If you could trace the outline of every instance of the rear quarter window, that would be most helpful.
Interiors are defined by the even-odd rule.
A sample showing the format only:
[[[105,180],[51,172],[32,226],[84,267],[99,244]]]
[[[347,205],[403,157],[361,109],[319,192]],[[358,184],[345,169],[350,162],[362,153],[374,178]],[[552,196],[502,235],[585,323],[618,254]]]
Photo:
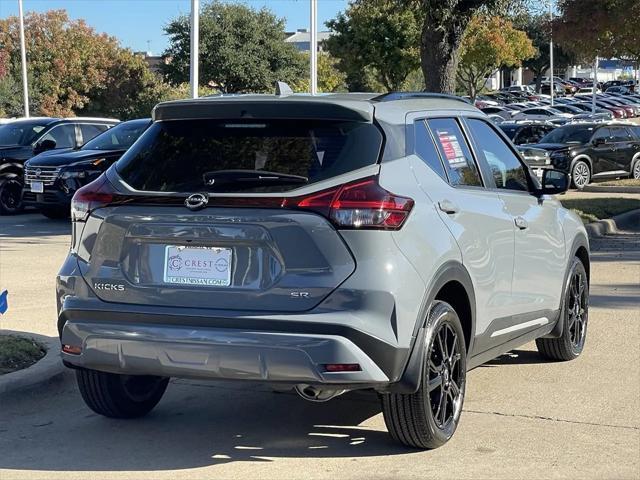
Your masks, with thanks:
[[[215,192],[280,192],[299,188],[301,184],[289,185],[235,184],[228,182],[223,185],[209,184],[205,178],[213,172],[230,171],[260,171],[305,177],[307,185],[377,163],[383,142],[382,134],[375,125],[363,122],[316,120],[274,120],[246,121],[234,119],[226,120],[197,120],[156,121],[115,165],[123,180],[135,189],[146,191],[189,192],[205,190]]]

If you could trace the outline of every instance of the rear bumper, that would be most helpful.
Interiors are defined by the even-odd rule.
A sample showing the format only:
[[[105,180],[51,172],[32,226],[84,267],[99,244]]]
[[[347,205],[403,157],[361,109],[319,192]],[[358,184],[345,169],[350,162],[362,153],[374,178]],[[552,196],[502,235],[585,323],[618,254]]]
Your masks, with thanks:
[[[82,353],[77,355],[62,353],[64,362],[75,366],[116,373],[155,375],[174,377],[314,384],[364,385],[387,384],[389,380],[382,370],[354,343],[342,336],[315,334],[293,334],[281,332],[267,332],[212,328],[189,328],[127,324],[73,323],[67,322],[63,330],[62,343],[82,347]],[[331,363],[358,363],[361,370],[352,372],[327,372],[323,366]]]

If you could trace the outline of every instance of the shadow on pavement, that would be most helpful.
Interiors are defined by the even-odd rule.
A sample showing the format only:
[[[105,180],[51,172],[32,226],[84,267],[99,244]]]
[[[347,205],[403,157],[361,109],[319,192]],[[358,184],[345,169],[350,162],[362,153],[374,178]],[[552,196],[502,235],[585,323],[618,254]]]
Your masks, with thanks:
[[[595,285],[591,288],[589,301],[591,307],[614,310],[621,309],[631,309],[640,310],[640,284],[611,284],[604,287],[599,285]]]
[[[549,361],[540,356],[537,351],[527,350],[512,350],[480,366],[481,367],[491,367],[509,365],[539,364],[545,363],[549,363]]]
[[[124,471],[188,469],[232,462],[271,462],[278,458],[362,457],[411,453],[412,452],[395,444],[386,432],[359,426],[362,422],[380,413],[379,400],[374,392],[355,392],[346,394],[327,403],[317,404],[306,402],[293,393],[275,393],[262,386],[239,388],[237,384],[199,383],[180,380],[171,383],[165,397],[154,411],[146,417],[133,420],[112,420],[94,414],[83,405],[74,385],[67,378],[65,392],[50,397],[54,404],[44,408],[50,413],[37,412],[22,401],[7,410],[30,414],[9,420],[9,425],[0,422],[0,469],[25,469],[35,471]]]
[[[39,237],[63,235],[71,235],[71,225],[69,220],[55,220],[49,219],[38,213],[24,213],[22,214],[7,216],[0,216],[0,239],[5,238],[12,238]]]

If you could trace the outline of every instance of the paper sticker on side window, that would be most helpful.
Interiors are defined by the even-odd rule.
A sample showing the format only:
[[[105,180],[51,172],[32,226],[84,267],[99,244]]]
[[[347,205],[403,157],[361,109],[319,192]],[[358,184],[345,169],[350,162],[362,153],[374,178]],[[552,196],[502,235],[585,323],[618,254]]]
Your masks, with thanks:
[[[450,165],[455,166],[458,164],[465,164],[466,160],[458,139],[455,134],[447,131],[438,129],[437,132],[438,139],[442,147],[443,152]]]

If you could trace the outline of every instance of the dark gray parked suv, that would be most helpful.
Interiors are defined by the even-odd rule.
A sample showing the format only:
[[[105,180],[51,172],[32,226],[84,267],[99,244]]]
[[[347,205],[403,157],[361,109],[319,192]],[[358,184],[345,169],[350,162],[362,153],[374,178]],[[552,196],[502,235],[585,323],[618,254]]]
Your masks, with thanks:
[[[408,446],[433,449],[449,440],[458,425],[466,387],[466,371],[534,338],[543,357],[568,361],[580,355],[586,338],[590,249],[582,222],[550,195],[567,189],[567,174],[546,170],[540,182],[532,177],[511,143],[479,110],[455,97],[424,94],[338,94],[321,96],[267,95],[221,97],[164,103],[155,107],[152,125],[105,174],[76,193],[72,203],[73,234],[71,250],[57,278],[58,322],[65,365],[76,369],[79,388],[88,407],[105,416],[122,418],[144,415],[159,402],[171,377],[257,381],[294,388],[306,400],[324,401],[351,389],[373,389],[381,394],[384,417],[391,436]]]

